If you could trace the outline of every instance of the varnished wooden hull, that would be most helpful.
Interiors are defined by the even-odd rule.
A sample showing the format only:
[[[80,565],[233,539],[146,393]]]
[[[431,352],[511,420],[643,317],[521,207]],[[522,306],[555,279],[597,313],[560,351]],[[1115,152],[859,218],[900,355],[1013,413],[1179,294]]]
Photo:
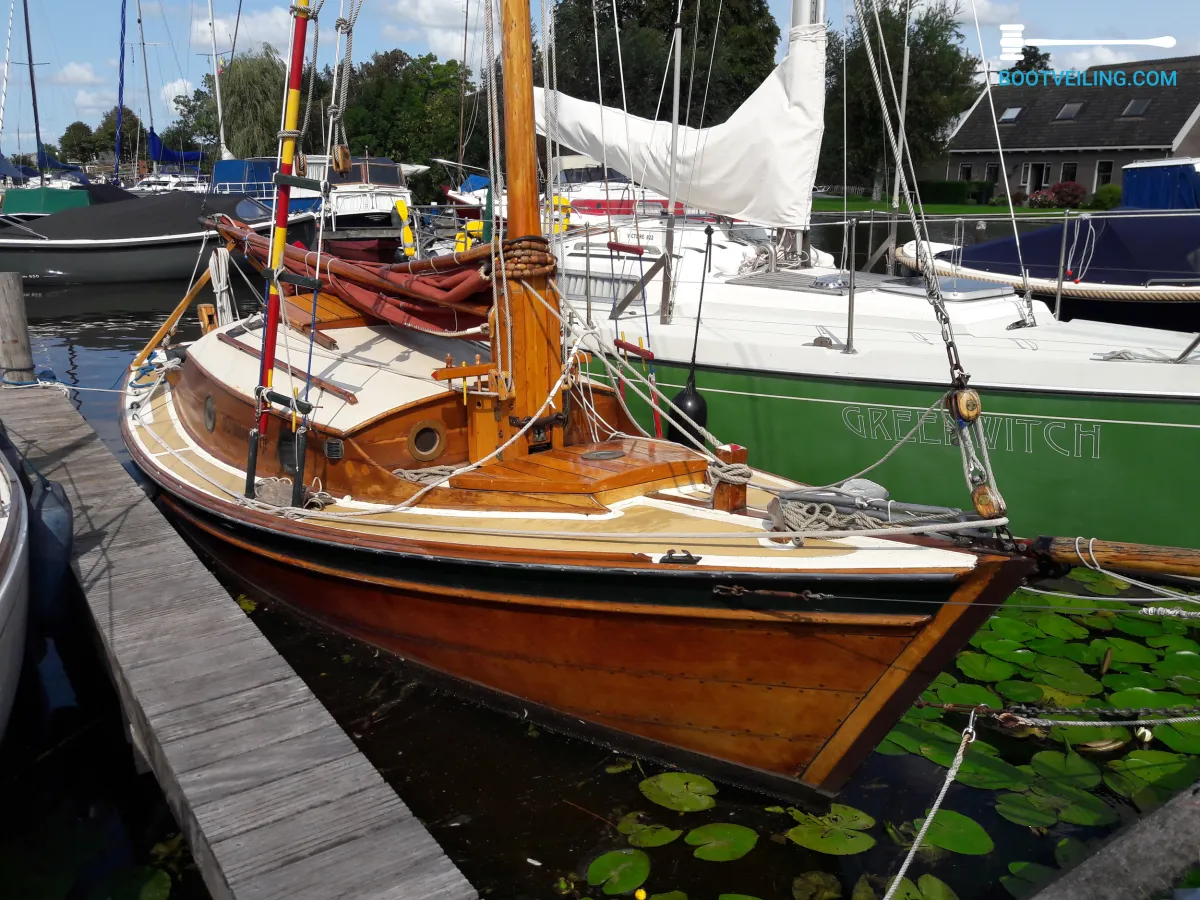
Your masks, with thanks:
[[[698,766],[753,786],[793,793],[799,788],[835,793],[905,709],[1004,596],[1024,570],[1010,561],[987,560],[964,582],[858,583],[846,595],[873,594],[862,599],[831,600],[829,584],[799,582],[786,586],[794,595],[810,588],[827,591],[825,601],[728,595],[706,581],[671,588],[655,603],[653,580],[637,594],[612,573],[597,572],[584,579],[550,569],[534,572],[381,559],[379,554],[319,546],[237,525],[170,498],[166,502],[192,537],[240,578],[336,628],[429,669],[490,692],[503,705],[533,713],[548,712],[569,727],[672,762]]]

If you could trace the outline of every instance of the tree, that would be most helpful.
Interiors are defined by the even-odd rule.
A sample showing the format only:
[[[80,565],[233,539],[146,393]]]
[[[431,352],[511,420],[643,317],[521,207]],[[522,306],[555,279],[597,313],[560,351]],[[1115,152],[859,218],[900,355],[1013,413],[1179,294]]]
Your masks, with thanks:
[[[721,123],[773,72],[780,31],[765,0],[727,0],[722,4],[692,4],[684,10],[683,30],[681,120],[696,127]],[[593,3],[589,0],[564,0],[557,6],[556,21],[558,88],[566,94],[595,102],[602,92],[605,105],[621,107],[622,90],[611,4],[596,4],[599,41],[593,28]],[[671,114],[670,87],[663,87],[677,4],[672,0],[617,0],[625,94],[630,114],[666,120]],[[602,76],[597,84],[597,42]]]
[[[124,107],[121,112],[122,145],[121,150],[121,162],[132,162],[139,143],[138,132],[142,127],[140,120],[130,108]],[[118,109],[115,105],[111,110],[105,113],[93,134],[95,146],[102,149],[115,148],[115,140]],[[144,146],[146,139],[142,138],[140,143]]]
[[[873,15],[866,30],[856,19],[845,33],[830,30],[826,74],[826,124],[817,180],[826,183],[842,183],[844,152],[851,184],[871,184],[893,163],[891,147],[887,142],[882,111],[869,66],[866,41],[870,38],[876,62],[880,68],[891,121],[895,130],[898,117],[885,67]],[[936,0],[921,6],[909,25],[910,62],[906,117],[908,146],[914,166],[943,155],[953,121],[972,104],[980,89],[974,78],[980,62],[962,46],[963,35],[956,20],[959,7],[948,0]],[[906,0],[879,0],[880,21],[897,96],[901,89]],[[846,54],[845,79],[843,83],[842,48]],[[850,134],[843,132],[843,107]]]
[[[1009,71],[1021,71],[1025,72],[1040,71],[1045,71],[1051,68],[1050,62],[1051,54],[1041,52],[1039,47],[1029,45],[1022,48],[1022,59],[1014,64]]]
[[[59,142],[62,152],[68,161],[89,162],[95,157],[97,149],[95,138],[91,127],[82,121],[76,121],[67,126]]]

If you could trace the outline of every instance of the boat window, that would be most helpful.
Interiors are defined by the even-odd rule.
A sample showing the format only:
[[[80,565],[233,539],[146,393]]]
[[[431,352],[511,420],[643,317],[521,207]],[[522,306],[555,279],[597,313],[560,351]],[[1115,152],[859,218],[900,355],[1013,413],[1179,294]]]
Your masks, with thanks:
[[[270,211],[266,206],[251,198],[247,198],[240,201],[235,208],[235,213],[236,217],[243,221],[248,222],[256,221],[269,217]]]
[[[1022,107],[1010,107],[1005,109],[1004,113],[1000,117],[998,121],[1001,123],[1011,123],[1016,121],[1022,111]]]
[[[1122,113],[1120,117],[1140,117],[1145,115],[1152,101],[1146,98],[1139,98],[1131,100]]]
[[[1071,121],[1076,119],[1084,104],[1081,102],[1069,102],[1064,105],[1055,118],[1055,121]]]
[[[401,183],[399,176],[399,171],[398,166],[372,163],[368,165],[369,171],[369,182],[374,184],[386,186],[399,186]]]
[[[605,170],[603,166],[587,166],[589,167],[566,168],[559,175],[558,182],[567,185],[601,182],[605,180]],[[628,177],[609,167],[607,179],[610,183],[629,183]]]
[[[328,175],[328,179],[331,184],[339,184],[362,183],[362,167],[360,163],[356,163],[351,166],[349,173],[341,174],[330,168]]]

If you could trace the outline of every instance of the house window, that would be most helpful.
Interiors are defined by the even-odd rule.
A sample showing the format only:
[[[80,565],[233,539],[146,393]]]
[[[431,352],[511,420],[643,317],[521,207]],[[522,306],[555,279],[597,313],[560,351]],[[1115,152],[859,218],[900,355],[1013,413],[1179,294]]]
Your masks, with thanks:
[[[1062,165],[1061,182],[1077,182],[1078,164],[1074,162],[1064,162]]]
[[[1026,163],[1022,164],[1020,182],[1021,189],[1027,189],[1029,181],[1030,169],[1030,163]]]
[[[1081,102],[1071,102],[1065,104],[1056,116],[1055,121],[1070,121],[1074,120],[1082,109],[1084,104]]]
[[[973,167],[971,163],[960,163],[959,168],[959,181],[970,181],[971,179]]]
[[[1097,189],[1112,182],[1113,168],[1113,161],[1099,161],[1097,164],[1096,173],[1095,188]]]
[[[985,170],[985,181],[990,182],[994,184],[999,182],[999,163],[987,163]]]
[[[998,121],[1002,124],[1015,122],[1019,116],[1022,110],[1022,107],[1010,107],[1005,109]]]
[[[1151,103],[1151,99],[1135,99],[1130,101],[1121,115],[1121,117],[1140,117],[1145,115]]]

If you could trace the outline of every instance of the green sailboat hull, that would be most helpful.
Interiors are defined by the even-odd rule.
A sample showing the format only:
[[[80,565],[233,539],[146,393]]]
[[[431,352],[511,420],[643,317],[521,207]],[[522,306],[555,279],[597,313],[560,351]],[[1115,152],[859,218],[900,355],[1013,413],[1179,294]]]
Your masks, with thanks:
[[[1200,549],[1200,482],[1195,467],[1200,458],[1200,401],[981,389],[990,458],[1016,534],[1093,537]],[[722,440],[747,446],[752,466],[814,485],[841,481],[881,459],[943,393],[944,387],[844,380],[699,368],[696,384],[708,404],[708,429]],[[962,470],[961,457],[945,415],[928,415],[914,436],[868,477],[886,487],[894,500],[971,508]],[[683,387],[687,368],[658,363],[657,382],[669,397]],[[627,391],[629,408],[649,431],[653,422],[647,405]]]

